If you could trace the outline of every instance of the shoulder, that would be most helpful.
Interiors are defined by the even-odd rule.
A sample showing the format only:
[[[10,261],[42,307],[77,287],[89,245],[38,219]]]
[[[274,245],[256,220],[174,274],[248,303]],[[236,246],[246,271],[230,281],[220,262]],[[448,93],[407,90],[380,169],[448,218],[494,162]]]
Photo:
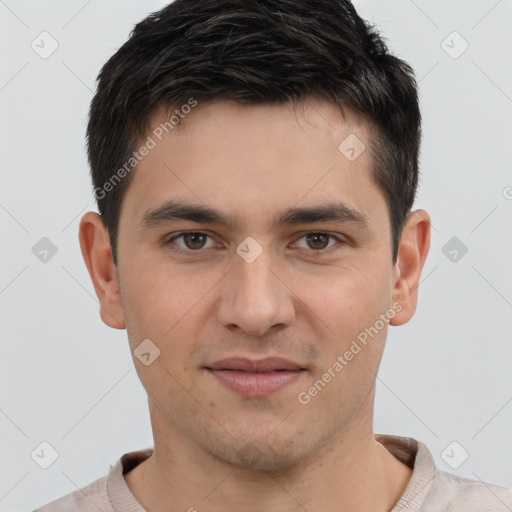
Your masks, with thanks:
[[[412,476],[401,498],[391,512],[407,512],[411,511],[432,512],[512,512],[512,489],[481,481],[478,476],[476,480],[449,473],[439,469],[426,445],[414,438],[377,434],[376,439],[384,445],[399,460],[413,469]]]
[[[34,512],[115,512],[115,510],[127,510],[144,512],[142,506],[138,503],[125,482],[123,475],[152,455],[152,448],[126,453],[119,458],[112,467],[111,464],[108,474],[94,481],[88,485],[71,493],[61,497],[33,511]]]
[[[434,479],[432,487],[425,505],[425,511],[437,511],[442,510],[448,512],[467,512],[471,511],[486,512],[510,512],[512,509],[512,490],[504,487],[451,474],[441,470],[437,470]]]
[[[113,512],[107,488],[107,483],[108,477],[104,476],[88,485],[69,494],[55,500],[35,510],[34,512],[98,512],[99,509],[103,512]]]

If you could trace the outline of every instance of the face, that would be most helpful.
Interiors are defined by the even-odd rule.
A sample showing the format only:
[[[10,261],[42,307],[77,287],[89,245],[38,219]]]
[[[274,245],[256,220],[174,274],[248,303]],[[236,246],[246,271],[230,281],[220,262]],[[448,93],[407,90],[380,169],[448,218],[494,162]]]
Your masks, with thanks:
[[[126,326],[132,353],[144,353],[145,364],[134,354],[135,367],[148,394],[154,429],[177,436],[196,448],[230,464],[268,469],[284,468],[302,461],[336,438],[371,426],[375,378],[384,346],[388,323],[404,323],[413,313],[406,299],[399,263],[393,266],[389,216],[385,199],[370,177],[369,127],[353,112],[344,121],[335,106],[321,100],[312,100],[296,110],[290,105],[241,105],[228,101],[200,103],[185,117],[182,131],[171,131],[160,140],[149,132],[157,144],[139,163],[123,201],[118,236],[118,266],[115,272],[120,294],[109,294],[108,307],[118,320],[114,327]],[[358,157],[341,141],[356,136],[367,148]],[[151,131],[167,120],[157,111],[151,118]],[[413,282],[419,273],[407,277]]]

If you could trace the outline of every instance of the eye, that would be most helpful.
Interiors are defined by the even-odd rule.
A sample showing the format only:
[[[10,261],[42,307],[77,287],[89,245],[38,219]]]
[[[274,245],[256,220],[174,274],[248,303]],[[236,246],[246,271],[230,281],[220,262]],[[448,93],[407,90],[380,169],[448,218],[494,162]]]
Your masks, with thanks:
[[[211,237],[205,233],[199,232],[183,232],[177,234],[173,236],[167,240],[166,245],[172,245],[175,240],[182,239],[184,244],[185,245],[175,244],[180,248],[184,250],[174,249],[178,252],[200,252],[200,250],[211,247],[215,245],[215,243],[209,246],[205,246],[205,240]]]
[[[329,243],[329,239],[334,239],[343,244],[343,240],[336,236],[328,233],[320,232],[310,232],[305,234],[298,239],[300,240],[305,238],[306,240],[307,247],[298,247],[301,248],[310,249],[316,252],[330,252],[324,249],[333,247],[328,245]],[[293,245],[296,246],[296,244]]]
[[[177,252],[188,253],[194,252],[198,253],[204,250],[216,246],[215,242],[210,235],[203,232],[182,232],[172,236],[166,241],[166,245],[174,245],[173,250]],[[296,241],[292,246],[301,249],[308,249],[314,252],[329,252],[335,243],[328,245],[335,240],[341,243],[345,242],[337,236],[328,233],[320,232],[308,232],[301,236],[298,240],[305,239],[306,243],[306,247],[299,247]],[[207,245],[207,239],[211,239],[210,245]],[[181,240],[182,244],[175,242]]]

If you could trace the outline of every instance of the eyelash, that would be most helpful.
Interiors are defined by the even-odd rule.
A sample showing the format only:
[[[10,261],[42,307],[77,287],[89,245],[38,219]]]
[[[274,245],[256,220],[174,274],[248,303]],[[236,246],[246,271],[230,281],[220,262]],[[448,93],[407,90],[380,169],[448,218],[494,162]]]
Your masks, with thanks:
[[[184,232],[181,232],[175,235],[174,235],[165,242],[165,245],[170,245],[176,240],[188,234],[196,234],[203,235],[209,238],[213,238],[212,236],[206,233],[198,231],[188,231]],[[346,242],[335,235],[326,232],[318,231],[311,231],[302,234],[297,240],[297,241],[309,235],[326,235],[332,239],[336,239],[340,244],[345,244]],[[198,254],[202,253],[213,247],[205,249],[200,249],[196,250],[179,248],[173,248],[172,250],[179,253],[186,254]],[[337,246],[335,245],[331,247],[326,249],[313,250],[313,249],[301,249],[299,250],[306,251],[316,254],[329,253]]]

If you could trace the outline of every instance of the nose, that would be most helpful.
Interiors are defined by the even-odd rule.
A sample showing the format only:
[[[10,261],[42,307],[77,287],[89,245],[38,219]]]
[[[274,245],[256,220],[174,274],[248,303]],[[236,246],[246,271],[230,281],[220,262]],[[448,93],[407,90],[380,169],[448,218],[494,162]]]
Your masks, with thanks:
[[[219,322],[227,328],[243,330],[246,334],[256,336],[263,336],[273,329],[283,328],[291,324],[295,316],[296,304],[295,296],[288,282],[290,276],[286,276],[281,266],[273,262],[269,250],[265,248],[257,259],[249,263],[236,254],[234,258],[234,266],[222,281],[220,303],[217,313]]]

